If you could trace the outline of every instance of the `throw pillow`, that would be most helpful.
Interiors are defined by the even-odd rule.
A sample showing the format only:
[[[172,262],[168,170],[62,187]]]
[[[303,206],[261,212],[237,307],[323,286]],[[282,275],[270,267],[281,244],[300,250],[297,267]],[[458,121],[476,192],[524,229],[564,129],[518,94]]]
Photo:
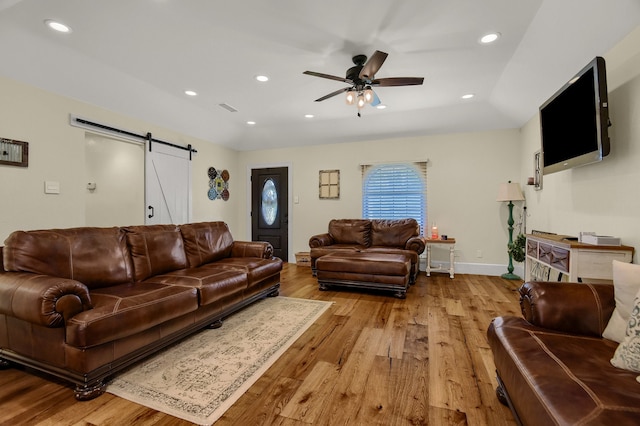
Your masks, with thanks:
[[[633,305],[635,295],[640,291],[640,265],[626,263],[613,260],[613,278],[615,301],[615,309],[603,333],[603,337],[621,343],[625,338],[625,333]]]
[[[633,307],[628,324],[625,338],[617,348],[611,361],[613,366],[635,372],[640,372],[640,290],[636,295]]]

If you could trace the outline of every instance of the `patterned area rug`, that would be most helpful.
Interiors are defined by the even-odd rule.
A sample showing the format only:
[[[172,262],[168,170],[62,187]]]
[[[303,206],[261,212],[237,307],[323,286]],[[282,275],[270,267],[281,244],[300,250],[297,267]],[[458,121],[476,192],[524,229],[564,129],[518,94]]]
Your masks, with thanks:
[[[194,423],[211,425],[238,399],[331,304],[330,302],[282,297],[273,297],[259,301],[227,318],[220,329],[204,330],[136,365],[119,375],[108,384],[107,392]]]

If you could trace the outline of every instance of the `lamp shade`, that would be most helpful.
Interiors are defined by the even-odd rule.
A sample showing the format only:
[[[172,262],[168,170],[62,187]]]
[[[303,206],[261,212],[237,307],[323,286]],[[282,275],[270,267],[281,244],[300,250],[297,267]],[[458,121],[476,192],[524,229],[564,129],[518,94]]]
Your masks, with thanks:
[[[521,201],[525,200],[522,192],[519,183],[513,183],[509,181],[508,183],[501,183],[499,187],[498,194],[496,201],[502,202],[509,201]]]

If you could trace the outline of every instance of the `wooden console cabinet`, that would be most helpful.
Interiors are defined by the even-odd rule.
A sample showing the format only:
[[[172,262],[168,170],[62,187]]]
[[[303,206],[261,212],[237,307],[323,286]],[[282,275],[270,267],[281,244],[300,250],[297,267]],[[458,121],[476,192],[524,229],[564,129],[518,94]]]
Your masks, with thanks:
[[[612,261],[632,262],[634,248],[629,246],[616,246],[596,245],[581,243],[563,235],[536,235],[526,235],[526,257],[525,280],[529,281],[537,278],[532,276],[532,268],[542,265],[567,275],[569,281],[576,282],[579,278],[584,282],[599,282],[612,281]]]

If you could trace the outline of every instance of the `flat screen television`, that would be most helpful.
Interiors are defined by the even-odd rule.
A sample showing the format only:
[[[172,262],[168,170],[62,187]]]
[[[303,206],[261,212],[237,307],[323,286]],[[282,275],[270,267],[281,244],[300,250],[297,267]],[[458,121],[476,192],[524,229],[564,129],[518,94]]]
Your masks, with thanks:
[[[608,132],[609,120],[605,62],[603,58],[596,57],[540,107],[540,117],[542,146],[543,174],[548,174],[583,165],[600,161],[610,153],[610,143]]]

